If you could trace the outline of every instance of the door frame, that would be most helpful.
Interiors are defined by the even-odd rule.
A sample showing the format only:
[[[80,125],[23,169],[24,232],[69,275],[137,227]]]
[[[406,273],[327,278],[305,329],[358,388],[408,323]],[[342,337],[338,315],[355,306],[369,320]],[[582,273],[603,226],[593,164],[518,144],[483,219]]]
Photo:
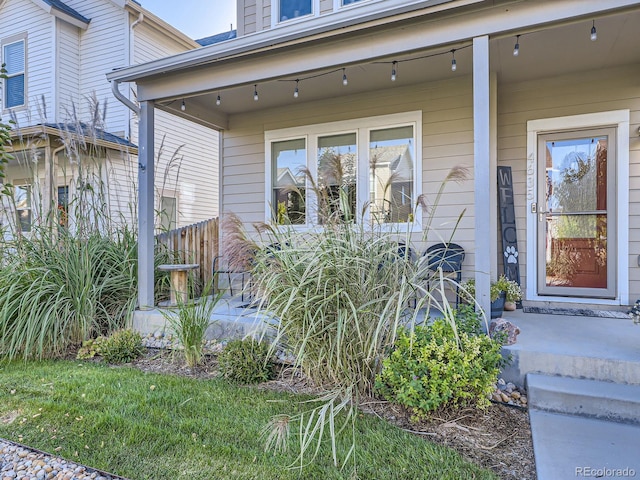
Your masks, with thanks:
[[[629,268],[627,263],[629,256],[629,139],[630,110],[617,110],[605,112],[532,120],[527,122],[526,216],[527,220],[526,289],[526,299],[534,301],[547,301],[573,303],[586,303],[608,305],[629,305]],[[617,154],[617,170],[615,176],[617,187],[616,201],[617,215],[617,235],[616,250],[617,290],[615,298],[611,299],[538,295],[538,276],[537,251],[538,253],[537,214],[531,211],[534,203],[538,203],[538,167],[537,154],[539,134],[603,127],[616,127],[617,131],[615,142]]]

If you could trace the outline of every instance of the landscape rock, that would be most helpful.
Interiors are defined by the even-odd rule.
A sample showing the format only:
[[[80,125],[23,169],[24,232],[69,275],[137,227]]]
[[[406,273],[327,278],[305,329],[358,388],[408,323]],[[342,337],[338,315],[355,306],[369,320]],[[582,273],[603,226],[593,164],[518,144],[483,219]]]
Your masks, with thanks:
[[[489,336],[492,338],[501,340],[503,345],[512,345],[516,343],[518,334],[520,333],[520,329],[515,325],[509,321],[502,318],[498,318],[491,321],[489,327]]]

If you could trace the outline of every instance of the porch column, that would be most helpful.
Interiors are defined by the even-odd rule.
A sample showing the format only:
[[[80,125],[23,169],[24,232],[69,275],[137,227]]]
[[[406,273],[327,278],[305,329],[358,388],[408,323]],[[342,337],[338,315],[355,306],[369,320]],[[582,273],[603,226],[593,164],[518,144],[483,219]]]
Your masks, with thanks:
[[[490,244],[497,234],[491,231],[492,217],[497,213],[491,209],[492,201],[491,195],[494,176],[491,172],[491,143],[490,86],[489,63],[489,37],[485,36],[473,38],[473,101],[474,147],[475,235],[475,266],[476,300],[488,316],[490,308],[491,252],[495,251]]]
[[[138,172],[138,305],[141,310],[152,309],[154,305],[154,101],[149,101],[140,101]]]

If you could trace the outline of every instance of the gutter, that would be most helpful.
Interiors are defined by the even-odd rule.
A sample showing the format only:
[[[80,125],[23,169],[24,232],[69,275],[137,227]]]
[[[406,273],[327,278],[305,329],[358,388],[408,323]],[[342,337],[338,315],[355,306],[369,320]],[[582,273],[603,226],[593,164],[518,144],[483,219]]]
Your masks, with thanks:
[[[123,94],[119,91],[119,86],[121,82],[118,80],[112,79],[114,80],[110,80],[112,91],[115,97],[122,103],[135,113],[135,114],[140,115],[140,107],[134,103]]]

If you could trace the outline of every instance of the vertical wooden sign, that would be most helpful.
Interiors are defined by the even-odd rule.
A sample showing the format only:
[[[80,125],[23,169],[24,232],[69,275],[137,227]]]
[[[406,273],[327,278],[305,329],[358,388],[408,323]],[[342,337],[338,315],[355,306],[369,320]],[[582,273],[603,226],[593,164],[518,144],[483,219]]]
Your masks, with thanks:
[[[502,248],[504,272],[507,279],[515,281],[520,285],[519,254],[517,240],[517,234],[514,204],[512,174],[511,167],[505,166],[497,166],[498,180],[498,202],[500,215]]]

